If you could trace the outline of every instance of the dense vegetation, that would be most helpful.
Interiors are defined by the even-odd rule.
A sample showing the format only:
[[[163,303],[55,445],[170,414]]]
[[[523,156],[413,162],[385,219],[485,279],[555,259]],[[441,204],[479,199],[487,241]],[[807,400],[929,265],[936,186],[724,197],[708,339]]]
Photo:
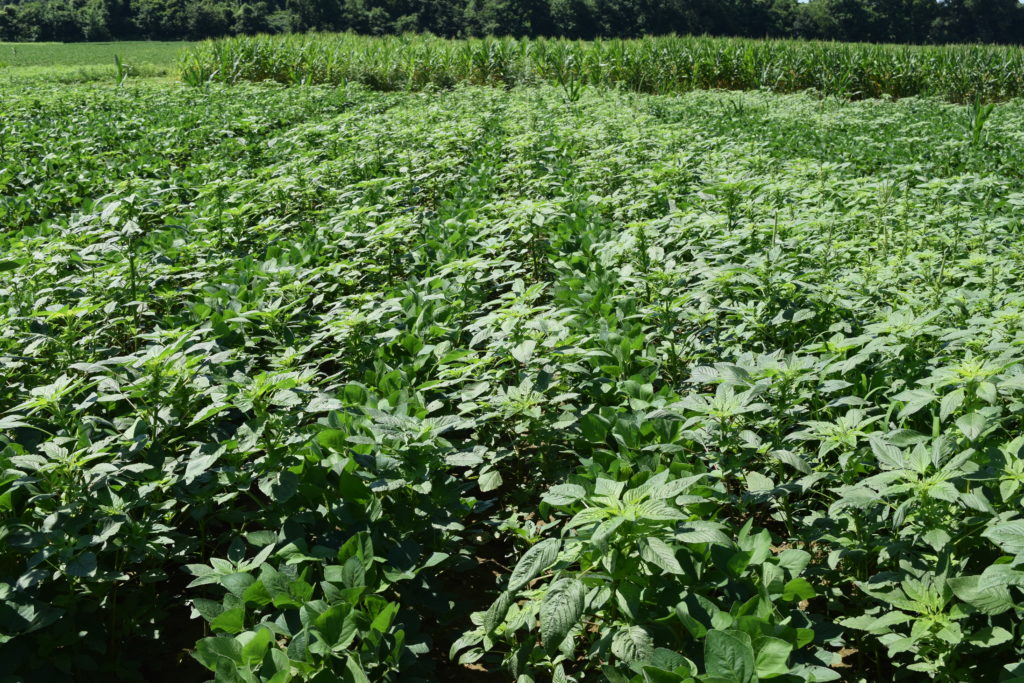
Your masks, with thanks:
[[[4,0],[0,8],[0,41],[67,41],[123,39],[176,40],[265,32],[346,31],[378,35],[408,32],[429,32],[449,38],[494,35],[523,37],[558,36],[573,38],[622,37],[672,33],[756,37],[792,37],[854,41],[917,43],[978,42],[1019,43],[1024,39],[1024,8],[1015,0],[732,0],[123,0]]]
[[[339,87],[204,83],[196,88],[121,79],[121,86],[4,86],[0,148],[0,680],[104,680],[333,681],[473,680],[489,671],[517,681],[1019,681],[1024,673],[1024,439],[1024,297],[1020,285],[1024,207],[1024,103],[958,106],[913,97],[895,102],[759,92],[647,95],[565,79],[557,86],[380,93],[350,81]]]
[[[573,41],[494,39],[459,41],[415,37],[371,38],[344,34],[242,37],[199,43],[185,52],[181,67],[181,78],[194,86],[213,81],[227,82],[272,80],[290,84],[341,84],[355,81],[376,90],[447,88],[459,83],[482,84],[510,87],[549,82],[571,93],[592,84],[648,93],[664,94],[701,89],[763,89],[784,92],[811,90],[844,98],[934,96],[957,102],[1006,99],[1024,94],[1024,49],[989,46],[912,47],[811,42],[677,37],[585,42]]]

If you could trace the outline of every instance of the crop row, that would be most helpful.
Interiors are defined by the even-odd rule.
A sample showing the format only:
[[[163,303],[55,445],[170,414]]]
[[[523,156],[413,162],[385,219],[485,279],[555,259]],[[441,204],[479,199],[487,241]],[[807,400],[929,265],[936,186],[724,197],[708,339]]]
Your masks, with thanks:
[[[239,37],[201,43],[191,48],[180,63],[183,80],[194,85],[209,81],[270,80],[286,83],[331,84],[354,82],[385,91],[453,86],[458,83],[512,87],[547,82],[572,90],[585,85],[612,86],[638,92],[664,94],[702,89],[767,90],[782,92],[813,90],[829,95],[853,98],[935,96],[959,103],[976,99],[1003,100],[1024,94],[1024,50],[1018,47],[986,46],[951,46],[929,47],[695,37],[676,37],[592,41],[489,39],[455,41],[413,36],[370,38],[346,34],[307,35]]]

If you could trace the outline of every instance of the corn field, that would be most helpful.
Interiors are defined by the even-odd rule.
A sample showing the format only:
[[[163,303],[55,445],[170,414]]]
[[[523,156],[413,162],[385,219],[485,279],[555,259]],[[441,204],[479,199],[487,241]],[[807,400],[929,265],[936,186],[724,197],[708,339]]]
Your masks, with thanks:
[[[929,47],[695,37],[675,37],[595,41],[488,39],[454,41],[418,36],[371,38],[347,34],[313,34],[307,35],[238,37],[200,43],[185,54],[180,65],[182,80],[195,86],[206,82],[273,81],[290,84],[340,84],[354,81],[380,91],[418,90],[431,87],[448,88],[460,83],[512,87],[549,82],[570,89],[586,86],[608,86],[650,94],[670,94],[702,89],[765,90],[788,93],[810,90],[851,99],[927,96],[963,103],[979,98],[992,101],[1006,100],[1024,93],[1024,50],[1014,47],[964,45]]]

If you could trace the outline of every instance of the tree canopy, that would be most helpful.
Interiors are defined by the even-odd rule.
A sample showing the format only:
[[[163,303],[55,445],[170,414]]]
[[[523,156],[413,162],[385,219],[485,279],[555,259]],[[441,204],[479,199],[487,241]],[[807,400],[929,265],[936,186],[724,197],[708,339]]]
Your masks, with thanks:
[[[675,33],[759,37],[785,37],[875,42],[928,43],[971,42],[1020,43],[1024,32],[1024,8],[1018,0],[732,0],[254,0],[247,2],[208,0],[19,0],[0,5],[0,41],[77,41],[123,39],[197,39],[239,34],[320,31],[352,31],[369,35],[424,31],[449,38],[493,35],[566,37],[570,38],[629,37]]]

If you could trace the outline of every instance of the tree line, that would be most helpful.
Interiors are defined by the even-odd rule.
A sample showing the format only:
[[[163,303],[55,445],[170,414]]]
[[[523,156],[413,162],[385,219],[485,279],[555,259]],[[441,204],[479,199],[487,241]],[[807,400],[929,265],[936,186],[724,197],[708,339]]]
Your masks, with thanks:
[[[716,0],[259,0],[247,2],[208,0],[19,0],[0,5],[0,41],[76,41],[140,39],[166,40],[197,39],[241,34],[319,31],[351,31],[364,34],[427,32],[446,37],[505,35],[520,37],[557,36],[570,38],[629,37],[675,33],[755,37],[783,37],[874,42],[928,43],[974,42],[1021,43],[1024,36],[1024,6],[1017,0]]]

